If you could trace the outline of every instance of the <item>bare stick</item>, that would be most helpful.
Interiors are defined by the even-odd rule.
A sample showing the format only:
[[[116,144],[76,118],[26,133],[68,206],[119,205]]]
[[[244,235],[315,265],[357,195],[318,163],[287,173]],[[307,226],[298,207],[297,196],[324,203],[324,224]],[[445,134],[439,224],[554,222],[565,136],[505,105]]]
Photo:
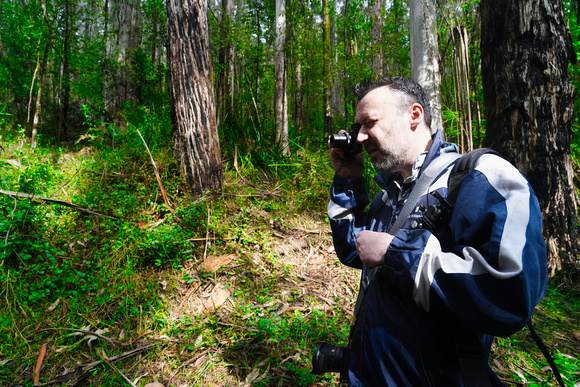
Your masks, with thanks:
[[[40,371],[46,352],[46,343],[43,343],[38,356],[36,365],[34,371],[34,386],[38,386],[39,385]]]
[[[171,213],[177,217],[176,213],[173,210],[169,202],[165,191],[160,177],[158,171],[156,164],[152,155],[144,139],[139,130],[140,129],[136,129],[145,146],[146,149],[150,157],[158,183],[159,186],[163,197],[166,204]]]

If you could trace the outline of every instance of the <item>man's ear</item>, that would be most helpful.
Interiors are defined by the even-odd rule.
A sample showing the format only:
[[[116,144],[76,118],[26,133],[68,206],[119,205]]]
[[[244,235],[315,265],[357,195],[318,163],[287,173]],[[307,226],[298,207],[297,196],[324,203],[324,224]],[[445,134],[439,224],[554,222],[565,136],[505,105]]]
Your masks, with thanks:
[[[412,129],[415,130],[418,126],[418,125],[422,123],[424,118],[424,114],[423,107],[419,104],[418,103],[414,103],[411,107],[410,124]]]

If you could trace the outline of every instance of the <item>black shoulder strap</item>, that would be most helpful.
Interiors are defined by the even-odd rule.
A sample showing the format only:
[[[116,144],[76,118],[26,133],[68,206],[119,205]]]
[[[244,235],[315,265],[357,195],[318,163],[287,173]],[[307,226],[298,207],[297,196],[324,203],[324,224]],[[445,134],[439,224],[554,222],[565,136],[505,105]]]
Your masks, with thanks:
[[[447,199],[450,203],[455,204],[463,179],[474,170],[480,157],[485,154],[492,154],[502,157],[499,153],[489,148],[478,148],[462,156],[455,164],[451,171],[448,182],[448,192]]]
[[[486,387],[491,385],[487,371],[486,362],[487,358],[484,351],[483,345],[479,336],[472,332],[461,331],[457,333],[455,345],[459,360],[465,386]],[[450,173],[448,184],[448,193],[446,199],[451,205],[455,205],[456,200],[465,177],[474,170],[480,157],[485,154],[499,154],[491,149],[487,148],[478,148],[462,156],[455,164]]]

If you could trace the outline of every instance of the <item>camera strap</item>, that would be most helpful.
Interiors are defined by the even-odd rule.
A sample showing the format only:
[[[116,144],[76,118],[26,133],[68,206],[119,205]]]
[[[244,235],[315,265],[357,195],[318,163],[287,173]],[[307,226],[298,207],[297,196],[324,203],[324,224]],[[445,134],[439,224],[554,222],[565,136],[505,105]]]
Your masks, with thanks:
[[[429,188],[435,179],[449,166],[456,160],[462,156],[460,154],[453,152],[444,153],[430,163],[422,172],[418,178],[409,196],[406,200],[395,222],[388,232],[392,235],[396,234],[403,225],[415,207],[420,198],[427,193]],[[354,318],[353,325],[354,325],[361,305],[364,298],[364,293],[374,278],[380,267],[380,266],[370,270],[366,276],[362,279],[354,310]]]

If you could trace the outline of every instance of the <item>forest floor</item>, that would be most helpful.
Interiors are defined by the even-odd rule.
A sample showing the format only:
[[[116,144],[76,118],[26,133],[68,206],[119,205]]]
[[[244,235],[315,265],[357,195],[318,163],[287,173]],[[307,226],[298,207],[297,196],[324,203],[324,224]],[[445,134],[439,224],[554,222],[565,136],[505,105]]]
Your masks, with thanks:
[[[184,316],[211,314],[207,317],[215,328],[211,333],[217,346],[197,353],[189,354],[178,353],[178,348],[166,347],[161,358],[172,359],[183,357],[181,366],[168,379],[158,381],[165,385],[185,386],[196,380],[204,381],[198,385],[217,385],[248,386],[262,383],[266,385],[296,385],[295,373],[289,372],[288,363],[309,365],[312,344],[297,347],[288,343],[289,339],[305,343],[310,342],[308,324],[319,323],[318,329],[336,330],[337,319],[348,327],[358,286],[358,272],[340,264],[335,255],[328,225],[322,222],[319,215],[311,218],[305,214],[284,228],[267,220],[267,214],[261,214],[265,223],[270,225],[265,233],[269,234],[269,241],[251,246],[249,251],[219,256],[207,256],[200,267],[212,278],[201,287],[197,281],[192,287],[184,283],[176,289],[169,313],[175,321]],[[163,361],[150,371],[152,375],[162,375]],[[247,280],[252,282],[251,288],[259,289],[260,295],[249,295]],[[200,275],[198,270],[186,268],[192,277]],[[195,341],[202,342],[203,332]],[[198,372],[205,367],[202,377]],[[256,322],[248,325],[248,320]]]

